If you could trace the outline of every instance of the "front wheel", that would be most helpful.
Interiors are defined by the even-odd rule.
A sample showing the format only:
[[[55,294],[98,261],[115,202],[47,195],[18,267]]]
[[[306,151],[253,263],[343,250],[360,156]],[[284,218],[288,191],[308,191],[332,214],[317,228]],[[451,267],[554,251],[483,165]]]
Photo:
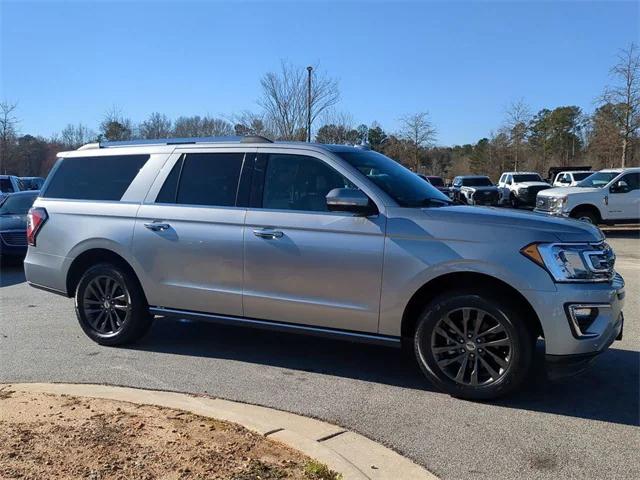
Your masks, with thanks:
[[[149,312],[145,296],[136,278],[127,270],[111,264],[103,263],[89,268],[80,279],[75,293],[75,308],[77,317],[82,329],[91,339],[100,344],[109,346],[122,345],[136,341],[144,335],[152,323],[152,317]]]
[[[516,194],[511,193],[509,201],[511,207],[514,208],[518,208],[520,204],[519,200],[518,199],[515,195]]]
[[[414,336],[414,347],[417,360],[423,372],[438,388],[455,397],[477,400],[492,399],[506,394],[518,388],[526,378],[532,363],[535,338],[531,333],[521,313],[516,309],[481,292],[459,291],[439,296],[431,302],[421,315]]]

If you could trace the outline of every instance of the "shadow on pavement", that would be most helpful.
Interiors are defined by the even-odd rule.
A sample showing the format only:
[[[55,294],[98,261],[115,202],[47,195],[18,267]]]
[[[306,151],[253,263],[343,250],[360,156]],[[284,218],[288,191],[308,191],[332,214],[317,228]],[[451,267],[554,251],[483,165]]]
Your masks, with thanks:
[[[342,377],[412,389],[436,391],[434,387],[424,378],[412,358],[396,349],[298,335],[216,325],[205,323],[158,319],[148,335],[132,348],[141,350],[199,357],[208,357],[246,362]],[[542,343],[537,350],[538,361],[528,385],[524,390],[505,399],[491,402],[498,406],[632,425],[640,425],[640,352],[611,349],[600,356],[589,370],[580,375],[553,383],[547,380],[542,364],[543,358]]]
[[[23,267],[21,261],[17,261],[15,260],[11,261],[3,259],[2,263],[0,267],[0,287],[9,286],[25,282],[26,281]]]

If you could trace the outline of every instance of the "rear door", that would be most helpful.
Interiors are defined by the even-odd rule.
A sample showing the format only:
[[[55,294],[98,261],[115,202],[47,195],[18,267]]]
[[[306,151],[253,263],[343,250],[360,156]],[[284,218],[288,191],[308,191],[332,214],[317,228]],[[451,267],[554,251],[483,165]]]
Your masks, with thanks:
[[[237,205],[243,163],[252,161],[256,153],[240,149],[185,149],[176,151],[164,166],[139,211],[134,231],[133,252],[145,275],[145,289],[150,305],[183,310],[241,316],[242,311],[243,226],[246,209]]]
[[[244,307],[245,316],[254,318],[364,332],[377,332],[380,296],[384,239],[386,221],[383,215],[364,217],[342,212],[328,212],[325,195],[334,188],[354,188],[359,179],[350,179],[331,158],[305,151],[278,150],[266,150],[258,156],[251,196],[251,207],[247,210],[245,234]]]

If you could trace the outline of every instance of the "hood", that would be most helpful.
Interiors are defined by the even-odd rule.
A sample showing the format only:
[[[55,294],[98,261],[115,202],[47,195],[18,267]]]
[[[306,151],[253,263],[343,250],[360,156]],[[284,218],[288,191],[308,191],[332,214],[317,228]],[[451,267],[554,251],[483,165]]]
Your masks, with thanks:
[[[587,223],[571,219],[558,218],[535,212],[492,207],[464,206],[451,206],[423,209],[430,219],[442,222],[443,232],[435,235],[452,238],[458,236],[469,238],[469,229],[473,227],[473,237],[478,239],[487,238],[496,239],[496,248],[499,248],[499,242],[517,236],[529,243],[537,241],[584,242],[598,242],[604,239],[602,232],[596,227]],[[484,233],[479,232],[483,229]]]
[[[524,187],[543,186],[550,187],[551,185],[545,182],[537,181],[529,181],[525,182],[521,182],[517,184],[518,188]]]
[[[542,191],[537,195],[544,196],[561,196],[569,194],[582,194],[586,193],[590,194],[602,191],[603,190],[599,188],[589,187],[577,187],[562,187],[547,189]]]
[[[23,229],[26,231],[27,226],[26,215],[0,215],[0,230],[18,230]]]
[[[478,192],[487,191],[498,191],[498,187],[494,186],[463,186],[462,189],[466,189],[471,190]]]

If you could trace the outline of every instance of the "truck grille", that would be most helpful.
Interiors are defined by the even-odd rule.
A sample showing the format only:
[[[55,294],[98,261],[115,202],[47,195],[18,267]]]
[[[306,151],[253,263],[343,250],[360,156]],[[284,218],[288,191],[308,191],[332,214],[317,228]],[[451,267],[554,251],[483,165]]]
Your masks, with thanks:
[[[0,233],[0,237],[5,244],[11,246],[27,246],[27,242],[26,231],[9,231]]]
[[[474,202],[479,205],[486,204],[494,204],[498,203],[498,199],[499,195],[497,191],[479,191],[474,193],[473,198]]]

